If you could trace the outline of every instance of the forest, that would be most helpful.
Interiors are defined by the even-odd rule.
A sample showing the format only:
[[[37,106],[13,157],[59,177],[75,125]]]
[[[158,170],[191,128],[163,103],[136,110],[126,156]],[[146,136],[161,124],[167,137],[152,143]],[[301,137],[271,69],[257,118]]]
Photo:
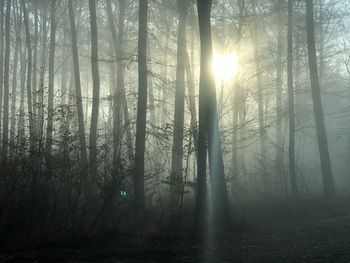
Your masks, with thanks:
[[[0,0],[0,262],[313,262],[350,262],[350,29],[350,1],[336,0]]]

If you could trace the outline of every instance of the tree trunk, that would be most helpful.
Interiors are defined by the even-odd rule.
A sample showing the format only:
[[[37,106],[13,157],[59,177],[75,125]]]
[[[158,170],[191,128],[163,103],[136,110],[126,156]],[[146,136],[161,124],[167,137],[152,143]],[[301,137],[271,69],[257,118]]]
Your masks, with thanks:
[[[90,134],[90,138],[89,142],[90,146],[90,164],[91,174],[93,177],[97,175],[97,130],[98,122],[99,104],[100,82],[99,78],[98,57],[97,27],[96,14],[96,4],[95,0],[89,0],[90,21],[91,31],[91,63],[92,73],[93,87],[91,117]]]
[[[75,86],[75,96],[77,108],[78,121],[79,135],[80,153],[81,157],[80,163],[81,171],[85,171],[88,163],[87,158],[86,143],[85,136],[85,132],[84,117],[82,101],[81,90],[80,74],[79,63],[78,51],[77,40],[77,35],[75,21],[73,7],[73,0],[68,0],[69,15],[70,21],[72,51],[73,61],[74,74]]]
[[[293,5],[292,0],[288,0],[288,40],[287,38],[288,46],[287,69],[288,94],[288,105],[289,127],[289,174],[291,186],[291,194],[292,198],[296,198],[298,194],[298,190],[296,178],[295,163],[295,127],[294,104],[294,98],[293,75],[293,36],[292,31],[293,27]]]
[[[283,80],[282,82],[283,72],[282,54],[283,42],[283,34],[282,30],[283,16],[283,1],[279,0],[277,3],[277,8],[278,14],[277,21],[278,33],[277,44],[276,79],[276,137],[276,153],[275,157],[276,185],[279,192],[282,187],[283,177],[282,151],[282,107],[282,88]]]
[[[229,210],[224,172],[223,160],[222,155],[219,124],[215,85],[214,78],[211,66],[212,64],[212,44],[210,19],[211,7],[211,0],[197,0],[201,50],[200,69],[199,122],[199,141],[197,191],[198,205],[197,211],[204,211],[205,191],[205,171],[206,153],[201,152],[206,148],[206,141],[202,132],[206,131],[208,142],[209,165],[211,188],[212,212],[212,217],[214,225],[214,230],[219,230],[229,223]]]
[[[26,39],[27,49],[27,84],[26,82],[27,90],[27,103],[28,109],[29,127],[30,145],[31,153],[33,153],[35,149],[34,142],[33,134],[34,130],[33,122],[33,118],[32,109],[33,111],[32,102],[32,90],[31,86],[32,68],[32,51],[30,35],[28,16],[25,0],[21,0],[23,11],[24,22],[25,28]]]
[[[134,184],[135,204],[136,214],[142,215],[145,209],[145,201],[144,178],[144,164],[145,142],[146,124],[147,102],[147,76],[148,72],[147,67],[147,32],[148,0],[139,0],[139,18],[138,41],[138,93],[137,112],[136,133],[135,156],[135,167]]]
[[[1,135],[2,113],[3,89],[4,81],[4,11],[5,1],[0,1],[0,137]],[[0,148],[1,146],[1,139],[0,141]]]
[[[38,126],[37,125],[37,71],[38,43],[38,12],[37,8],[35,8],[34,13],[34,42],[33,49],[34,47],[33,54],[33,69],[32,84],[33,104],[33,113],[34,127]],[[35,139],[37,139],[37,129],[35,132]]]
[[[317,134],[320,157],[322,175],[323,181],[323,185],[324,197],[327,199],[333,199],[335,195],[335,191],[332,172],[328,146],[327,136],[325,127],[323,109],[321,100],[321,96],[319,80],[318,76],[317,61],[315,43],[314,27],[313,8],[313,0],[307,0],[306,3],[306,12],[307,34],[307,41],[308,55],[310,74],[311,87],[313,103],[313,108],[316,126],[316,130]]]
[[[5,62],[4,79],[4,100],[3,123],[3,140],[2,155],[4,163],[8,162],[7,161],[8,151],[8,143],[9,145],[8,136],[8,127],[9,121],[8,123],[9,111],[9,83],[10,53],[10,24],[11,4],[11,0],[7,0],[6,14],[5,23],[5,59],[4,64]]]
[[[191,118],[190,122],[191,134],[192,138],[193,136],[194,146],[196,155],[197,157],[198,149],[198,137],[197,116],[196,108],[195,91],[195,86],[193,78],[193,73],[191,68],[190,59],[188,54],[186,51],[185,65],[186,71],[186,75],[188,90],[189,107]]]
[[[262,73],[260,65],[259,39],[258,37],[259,31],[258,33],[259,25],[258,16],[256,10],[256,0],[252,0],[252,6],[253,12],[255,16],[256,21],[255,21],[253,30],[252,34],[252,38],[254,47],[254,55],[256,67],[256,83],[257,91],[258,113],[259,134],[260,150],[261,159],[260,161],[262,168],[262,175],[264,191],[265,196],[268,192],[268,185],[269,183],[267,179],[266,162],[266,148],[264,120],[264,107],[263,103],[264,99],[263,94],[262,77]]]
[[[186,49],[186,24],[188,4],[186,0],[177,0],[177,6],[179,14],[177,45],[177,62],[176,73],[175,96],[174,123],[174,130],[173,141],[172,156],[170,180],[170,206],[174,213],[178,212],[181,196],[183,189],[183,143],[184,121],[184,111],[185,89],[185,71]]]
[[[16,38],[15,49],[13,59],[13,68],[12,79],[11,100],[11,112],[10,133],[10,159],[13,160],[15,145],[15,133],[16,127],[15,129],[16,121],[16,109],[17,87],[17,81],[18,63],[18,59],[20,51],[21,45],[21,21],[19,18],[15,9],[13,11],[13,15],[15,18],[15,26]]]
[[[51,164],[52,146],[53,138],[52,140],[53,134],[53,117],[54,113],[53,106],[54,82],[55,69],[54,66],[55,61],[56,31],[56,0],[51,0],[50,5],[50,23],[51,27],[50,38],[50,42],[49,65],[49,74],[48,97],[48,117],[47,122],[46,145],[46,156],[49,168],[50,170]]]

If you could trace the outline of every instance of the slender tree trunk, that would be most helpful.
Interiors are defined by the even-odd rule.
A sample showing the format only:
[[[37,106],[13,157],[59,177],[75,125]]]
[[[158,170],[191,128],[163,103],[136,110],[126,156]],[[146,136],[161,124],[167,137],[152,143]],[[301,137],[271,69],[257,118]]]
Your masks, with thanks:
[[[99,78],[98,57],[97,25],[96,16],[96,4],[95,0],[89,0],[90,21],[91,31],[91,59],[92,75],[93,85],[92,104],[91,115],[90,136],[89,140],[90,148],[90,164],[91,172],[93,177],[97,175],[97,130],[98,122],[99,104],[100,82]]]
[[[283,37],[282,27],[283,15],[283,1],[279,0],[281,1],[277,1],[277,8],[278,12],[277,23],[278,30],[277,47],[276,75],[276,136],[276,155],[275,159],[276,179],[276,183],[279,191],[282,187],[283,178],[282,150],[281,152],[282,144],[282,86],[283,68],[282,59]]]
[[[22,147],[20,148],[21,150],[23,146],[24,148],[25,136],[25,121],[24,117],[25,117],[24,107],[25,85],[27,66],[25,58],[26,54],[26,49],[22,50],[22,45],[20,41],[20,70],[21,74],[20,89],[20,106],[19,111],[18,130],[17,143],[18,147]]]
[[[147,76],[148,72],[147,67],[147,30],[148,18],[147,20],[148,12],[148,0],[139,0],[139,17],[138,40],[138,93],[137,112],[136,133],[135,156],[135,168],[134,183],[135,205],[136,213],[142,216],[145,209],[145,201],[144,178],[145,167],[144,166],[145,143],[147,102]]]
[[[191,134],[193,138],[196,155],[197,155],[198,151],[198,137],[197,116],[196,107],[195,90],[195,86],[193,78],[193,73],[191,68],[190,59],[188,54],[186,51],[185,65],[188,90],[189,108],[191,116],[190,124],[191,130]]]
[[[291,185],[291,194],[292,198],[296,198],[298,194],[298,190],[296,178],[295,163],[295,127],[294,104],[294,98],[293,75],[293,36],[292,31],[293,27],[293,5],[292,0],[288,0],[288,47],[287,70],[288,94],[288,105],[289,127],[289,174]]]
[[[11,112],[10,133],[10,160],[14,160],[13,159],[15,148],[15,133],[16,127],[15,129],[16,121],[16,109],[17,87],[17,81],[18,63],[18,59],[20,51],[21,43],[21,36],[20,38],[21,32],[21,21],[19,18],[15,9],[13,11],[13,15],[15,18],[15,26],[16,38],[15,49],[13,59],[13,68],[12,79],[11,100]]]
[[[5,62],[4,79],[4,100],[3,123],[3,134],[2,155],[4,163],[8,162],[7,161],[8,153],[8,143],[9,145],[8,136],[8,129],[9,119],[8,121],[9,113],[9,88],[10,56],[10,24],[11,4],[11,0],[7,0],[6,14],[5,21],[5,59],[4,64]]]
[[[33,49],[34,47],[33,54],[33,69],[32,84],[33,104],[33,113],[34,127],[36,127],[37,123],[37,70],[38,50],[38,11],[35,7],[34,14],[34,44]],[[35,132],[35,136],[37,137],[37,129]]]
[[[258,111],[259,135],[261,161],[262,171],[264,192],[265,196],[268,192],[268,184],[266,168],[266,148],[264,120],[264,107],[263,103],[264,101],[262,81],[262,73],[260,63],[259,40],[258,36],[259,32],[258,33],[259,25],[258,16],[256,10],[256,0],[253,0],[252,3],[253,12],[256,17],[256,20],[254,25],[252,37],[253,41],[254,49],[254,54],[256,66],[256,75],[257,73],[256,82],[257,91]]]
[[[4,13],[5,1],[0,1],[0,137],[1,135],[1,131],[2,131],[1,127],[2,121],[2,109],[3,95],[4,75],[4,31]],[[0,146],[1,148],[1,143]]]
[[[174,123],[174,130],[172,154],[172,158],[170,180],[170,196],[171,202],[170,206],[174,213],[178,212],[181,196],[183,189],[183,143],[184,121],[184,111],[185,89],[185,72],[186,50],[186,25],[188,2],[185,0],[177,0],[177,6],[179,14],[177,45],[177,62],[176,73],[175,96]]]
[[[79,133],[80,155],[80,161],[81,171],[85,171],[88,163],[87,156],[85,134],[84,115],[83,110],[81,90],[80,74],[79,63],[78,51],[77,40],[77,35],[74,15],[73,4],[73,0],[68,0],[69,15],[70,21],[72,51],[73,61],[74,74],[75,86],[75,96],[77,108],[78,122]]]
[[[129,159],[130,161],[132,158],[132,149],[130,121],[128,109],[128,106],[125,89],[124,78],[125,68],[123,58],[124,54],[123,47],[124,29],[124,25],[126,6],[126,0],[119,0],[119,12],[118,21],[119,35],[117,38],[117,32],[114,23],[111,5],[110,0],[107,0],[107,13],[109,22],[111,29],[114,48],[115,53],[117,60],[117,81],[116,90],[113,94],[113,107],[114,123],[113,121],[114,129],[114,163],[115,167],[119,167],[120,161],[120,150],[122,139],[122,127],[121,125],[122,121],[122,117],[121,112],[123,108],[124,116],[125,128],[127,136],[127,143]]]
[[[26,39],[27,49],[27,84],[26,82],[27,90],[27,104],[28,108],[29,126],[30,144],[31,152],[32,154],[35,150],[33,134],[34,130],[33,121],[33,114],[32,109],[33,111],[32,102],[32,90],[31,86],[32,68],[32,50],[30,34],[28,16],[25,0],[21,0],[23,11],[24,22],[25,28]]]
[[[46,156],[49,168],[50,170],[51,164],[52,147],[53,139],[53,117],[54,113],[53,104],[54,84],[55,66],[54,68],[55,62],[55,57],[56,35],[56,0],[51,0],[50,5],[50,21],[51,28],[50,37],[50,42],[49,65],[49,74],[48,97],[48,117],[47,122],[46,145]]]
[[[43,133],[44,125],[44,89],[45,83],[44,79],[45,79],[46,64],[47,42],[47,23],[46,10],[45,7],[42,11],[42,41],[41,60],[41,64],[38,95],[37,110],[37,116],[38,114],[37,122],[37,126],[36,131],[38,143],[38,153],[37,160],[39,168],[40,168],[39,162],[40,164],[41,160],[41,154],[43,146],[43,141],[44,131]]]
[[[238,137],[239,129],[238,131],[239,114],[241,110],[241,106],[243,98],[242,93],[242,89],[240,85],[239,78],[239,66],[237,69],[236,76],[234,76],[234,91],[232,99],[232,103],[233,107],[232,109],[233,113],[233,117],[232,122],[233,122],[232,143],[232,178],[235,179],[231,181],[231,184],[234,184],[234,182],[238,182],[239,175],[238,154]],[[243,17],[244,5],[244,1],[238,0],[239,11],[238,28],[238,37],[236,40],[237,44],[236,49],[237,62],[240,60],[238,58],[240,53],[240,44],[242,36]]]
[[[314,27],[313,8],[313,0],[307,0],[306,3],[306,11],[307,33],[307,43],[309,64],[310,72],[311,88],[312,94],[314,115],[315,119],[317,136],[320,155],[321,167],[323,182],[324,197],[327,199],[333,199],[335,195],[335,191],[332,172],[326,130],[324,120],[323,107],[322,107],[320,87],[318,75],[317,62],[315,43]]]
[[[168,88],[169,90],[168,81],[168,56],[170,39],[169,35],[170,29],[170,24],[167,20],[165,27],[166,26],[165,38],[164,61],[163,74],[162,89],[162,93],[161,114],[161,126],[163,127],[166,125],[168,112],[167,106],[168,94]]]
[[[212,212],[212,216],[215,230],[219,230],[229,223],[229,209],[223,163],[217,105],[216,100],[216,94],[214,78],[211,66],[212,60],[212,44],[210,19],[211,7],[211,0],[197,0],[200,38],[201,53],[200,74],[199,125],[199,141],[197,190],[197,198],[200,198],[197,205],[201,206],[200,210],[203,210],[203,204],[201,204],[205,199],[203,192],[205,192],[203,181],[205,180],[205,153],[201,152],[206,147],[200,144],[206,144],[206,140],[203,140],[203,128],[205,128],[208,141],[209,165],[211,188]]]

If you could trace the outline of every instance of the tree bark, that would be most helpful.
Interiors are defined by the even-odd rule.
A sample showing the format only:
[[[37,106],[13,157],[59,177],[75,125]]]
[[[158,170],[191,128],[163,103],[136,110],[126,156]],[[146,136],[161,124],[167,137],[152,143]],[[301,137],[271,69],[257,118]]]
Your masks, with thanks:
[[[313,108],[316,126],[316,130],[317,134],[320,157],[322,175],[323,181],[323,185],[324,197],[329,200],[335,198],[335,189],[334,185],[329,152],[328,145],[326,130],[324,120],[323,108],[321,100],[321,95],[320,88],[317,65],[317,61],[315,43],[314,27],[313,8],[313,0],[307,0],[306,3],[307,43],[310,74],[311,88],[313,103]]]

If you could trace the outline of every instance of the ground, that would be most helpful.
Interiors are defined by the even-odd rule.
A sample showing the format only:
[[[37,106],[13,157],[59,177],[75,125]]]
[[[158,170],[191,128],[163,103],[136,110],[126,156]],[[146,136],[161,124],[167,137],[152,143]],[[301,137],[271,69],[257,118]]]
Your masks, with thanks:
[[[74,239],[57,242],[43,243],[39,245],[28,245],[24,247],[14,249],[8,248],[2,250],[0,257],[0,263],[15,262],[75,262],[112,262],[116,263],[131,262],[202,262],[206,263],[213,262],[324,262],[350,263],[350,208],[348,200],[343,200],[336,205],[328,204],[321,202],[301,202],[296,205],[268,205],[258,204],[237,206],[236,213],[239,220],[235,221],[234,226],[215,242],[204,243],[193,238],[186,232],[180,237],[175,237],[164,234],[155,234],[144,236],[121,234],[119,230],[102,235],[80,239]]]

